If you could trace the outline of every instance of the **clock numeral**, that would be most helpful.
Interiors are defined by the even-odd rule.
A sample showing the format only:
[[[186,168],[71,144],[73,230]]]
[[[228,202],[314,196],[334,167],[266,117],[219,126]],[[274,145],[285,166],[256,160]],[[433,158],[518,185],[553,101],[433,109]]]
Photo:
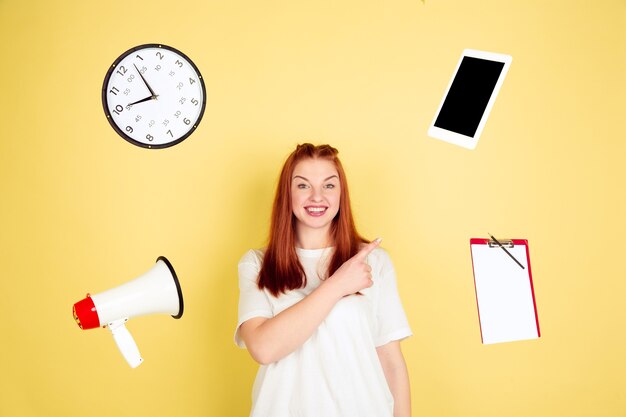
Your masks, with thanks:
[[[162,53],[161,52],[157,52],[156,55],[157,56],[158,56],[161,61],[164,57]]]
[[[134,74],[131,74],[129,78],[127,80],[129,83],[132,82],[135,77]]]
[[[121,115],[120,114],[123,110],[124,109],[123,106],[119,105],[116,105],[115,110],[114,108],[113,113],[116,113],[117,115]]]
[[[174,71],[170,71],[169,74],[169,76],[174,76],[175,74],[175,72]]]
[[[190,101],[196,106],[199,104],[199,101],[195,98]]]
[[[165,119],[162,124],[165,126],[167,126],[169,124],[169,120]]]
[[[173,115],[177,118],[182,114],[181,111],[175,111],[177,112]]]
[[[143,58],[139,55],[137,53],[136,57],[143,61]]]
[[[148,125],[150,127],[154,126],[155,122],[154,120],[151,120]]]
[[[124,74],[128,71],[127,70],[124,66],[120,65],[118,70],[115,72],[117,73],[121,75],[121,76],[126,75]]]
[[[117,94],[119,91],[116,87],[112,87],[112,89],[108,92],[112,94],[117,95]]]
[[[176,88],[180,90],[181,90],[184,85],[182,82],[179,82]]]
[[[156,71],[160,71],[161,67],[161,65],[156,65],[155,69]]]
[[[189,125],[191,122],[191,120],[186,118],[184,118],[183,121],[186,125]]]
[[[138,115],[135,117],[135,121],[138,122],[142,119],[142,116],[140,115]]]
[[[147,133],[146,138],[149,141],[153,141],[154,137],[152,135],[148,134]]]
[[[169,131],[168,129],[167,134],[169,134],[172,138],[173,136],[173,135],[170,129]]]
[[[192,85],[197,81],[193,79],[194,78],[189,78],[190,85]]]
[[[181,61],[177,60],[176,60],[175,64],[179,66],[179,68],[182,68],[183,64]]]
[[[130,126],[126,126],[126,129],[125,130],[130,133],[134,132],[133,131],[133,128]]]
[[[185,103],[186,102],[186,98],[185,97],[181,97],[181,99],[179,101],[181,105]]]
[[[143,66],[142,67],[139,71],[142,75],[145,74],[146,70],[147,72],[147,67]]]
[[[123,93],[124,95],[128,95],[129,94],[131,90],[127,88],[126,88]]]

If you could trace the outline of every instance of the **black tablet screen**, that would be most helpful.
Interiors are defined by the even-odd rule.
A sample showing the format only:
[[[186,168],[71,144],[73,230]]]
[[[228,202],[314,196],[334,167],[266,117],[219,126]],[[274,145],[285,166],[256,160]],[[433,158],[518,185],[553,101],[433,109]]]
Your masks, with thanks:
[[[504,66],[504,63],[465,56],[461,63],[434,125],[439,128],[449,130],[472,138],[476,132],[493,91]]]

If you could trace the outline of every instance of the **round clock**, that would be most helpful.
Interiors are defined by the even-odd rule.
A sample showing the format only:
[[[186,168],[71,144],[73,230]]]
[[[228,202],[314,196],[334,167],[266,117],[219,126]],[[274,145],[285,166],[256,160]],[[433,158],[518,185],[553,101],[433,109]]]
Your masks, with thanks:
[[[147,148],[165,148],[181,142],[194,132],[201,120],[206,106],[206,92],[203,79],[197,67],[186,55],[174,48],[160,44],[145,44],[133,48],[123,53],[112,65],[105,77],[102,90],[103,107],[108,120],[116,132],[126,140],[135,145]]]

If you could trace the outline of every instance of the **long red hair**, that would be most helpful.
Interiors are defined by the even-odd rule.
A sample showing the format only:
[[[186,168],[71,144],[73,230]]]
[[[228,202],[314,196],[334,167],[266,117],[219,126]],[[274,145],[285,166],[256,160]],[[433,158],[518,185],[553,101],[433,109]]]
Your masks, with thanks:
[[[341,163],[338,157],[338,150],[329,145],[322,145],[316,146],[309,143],[305,143],[297,146],[284,163],[279,179],[273,205],[268,245],[265,252],[261,269],[259,274],[258,285],[260,289],[266,288],[275,296],[288,291],[306,286],[306,277],[302,266],[299,261],[296,251],[296,219],[291,208],[291,185],[294,169],[298,162],[305,159],[325,159],[333,162],[339,175],[340,189],[340,199],[339,210],[332,222],[330,231],[332,240],[334,244],[334,251],[329,264],[328,276],[332,275],[340,266],[359,251],[361,243],[369,242],[359,235],[356,229],[352,213],[346,177]]]

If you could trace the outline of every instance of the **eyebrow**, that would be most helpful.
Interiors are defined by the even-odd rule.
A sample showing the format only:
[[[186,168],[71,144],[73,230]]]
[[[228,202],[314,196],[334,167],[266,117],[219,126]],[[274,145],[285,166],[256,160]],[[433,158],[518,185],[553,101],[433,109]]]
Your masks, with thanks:
[[[295,180],[296,178],[300,178],[308,182],[311,182],[308,179],[302,176],[298,175],[295,175],[292,180]],[[333,175],[323,180],[323,182],[325,182],[333,178],[337,178],[338,180],[338,175]]]

